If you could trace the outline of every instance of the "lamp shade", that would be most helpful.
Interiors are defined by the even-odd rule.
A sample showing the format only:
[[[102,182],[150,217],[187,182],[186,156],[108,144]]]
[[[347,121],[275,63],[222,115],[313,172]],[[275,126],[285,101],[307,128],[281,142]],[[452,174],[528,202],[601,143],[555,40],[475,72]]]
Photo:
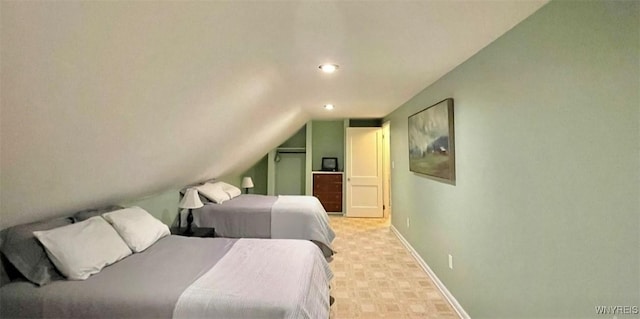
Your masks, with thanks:
[[[242,188],[253,188],[254,186],[253,182],[251,177],[243,177],[243,179],[241,185]]]
[[[204,206],[202,202],[199,197],[198,192],[195,188],[190,188],[186,190],[185,194],[179,204],[180,209],[181,208],[186,208],[190,209],[203,207]]]

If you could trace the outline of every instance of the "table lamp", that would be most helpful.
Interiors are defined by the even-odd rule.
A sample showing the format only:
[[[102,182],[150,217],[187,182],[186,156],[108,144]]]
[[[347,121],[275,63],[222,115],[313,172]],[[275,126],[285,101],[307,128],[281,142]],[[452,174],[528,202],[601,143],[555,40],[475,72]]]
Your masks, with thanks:
[[[243,179],[241,185],[242,188],[245,188],[245,194],[249,194],[248,193],[249,188],[253,188],[254,186],[253,182],[251,177],[243,177]]]
[[[199,208],[204,206],[202,202],[199,197],[198,192],[195,188],[190,188],[186,190],[186,191],[182,199],[179,204],[179,208],[189,209],[187,217],[187,228],[184,233],[186,235],[194,234],[192,228],[193,218],[192,209]]]

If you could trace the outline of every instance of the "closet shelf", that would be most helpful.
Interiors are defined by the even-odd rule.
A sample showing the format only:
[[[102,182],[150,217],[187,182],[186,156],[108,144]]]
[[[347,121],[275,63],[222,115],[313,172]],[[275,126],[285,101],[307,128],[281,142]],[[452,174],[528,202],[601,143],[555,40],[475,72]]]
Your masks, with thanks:
[[[306,153],[306,148],[304,147],[280,147],[276,149],[278,153]]]

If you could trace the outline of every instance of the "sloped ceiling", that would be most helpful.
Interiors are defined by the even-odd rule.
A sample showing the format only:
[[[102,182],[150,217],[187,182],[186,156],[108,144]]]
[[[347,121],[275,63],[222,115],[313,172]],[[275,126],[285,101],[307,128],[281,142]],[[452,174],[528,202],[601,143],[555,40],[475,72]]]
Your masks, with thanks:
[[[137,198],[215,177],[242,172],[311,119],[384,116],[541,7],[547,1],[306,2],[25,2],[1,1],[1,96],[1,191],[1,228],[68,211]],[[337,73],[329,75],[318,72],[318,64],[332,62],[341,65]],[[331,113],[320,107],[328,102],[337,105]]]

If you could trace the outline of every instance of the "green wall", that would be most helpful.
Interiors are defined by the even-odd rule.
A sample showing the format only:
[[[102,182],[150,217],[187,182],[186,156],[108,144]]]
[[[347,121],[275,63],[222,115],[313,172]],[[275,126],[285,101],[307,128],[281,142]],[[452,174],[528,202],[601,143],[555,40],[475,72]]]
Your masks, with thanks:
[[[268,156],[264,156],[261,160],[257,162],[254,166],[245,172],[242,176],[247,176],[251,177],[254,184],[254,188],[249,190],[249,193],[254,194],[259,194],[266,195],[267,193],[268,160]]]
[[[306,126],[304,126],[282,144],[281,143],[280,147],[306,147]]]
[[[164,223],[170,226],[177,225],[177,216],[180,209],[178,205],[181,199],[180,194],[180,189],[170,190],[140,199],[125,202],[118,204],[124,207],[138,206],[144,209]],[[241,180],[242,176],[227,176],[216,179],[240,187]]]
[[[322,157],[338,157],[339,170],[344,170],[344,120],[338,120],[336,121],[312,121],[312,170],[317,171],[321,170],[321,163]]]
[[[420,254],[472,318],[612,318],[596,314],[595,306],[640,306],[640,15],[640,2],[552,2],[396,110],[387,117],[391,121],[393,210],[392,223]],[[448,97],[454,97],[457,185],[444,184],[410,172],[408,167],[407,116]],[[448,268],[448,253],[453,255],[454,270]],[[618,318],[638,317],[618,314]],[[411,218],[410,229],[405,221]]]
[[[171,190],[165,192],[141,199],[133,201],[122,203],[120,205],[125,207],[138,206],[144,209],[167,225],[177,225],[177,215],[179,211],[178,205],[180,200],[180,190]]]

